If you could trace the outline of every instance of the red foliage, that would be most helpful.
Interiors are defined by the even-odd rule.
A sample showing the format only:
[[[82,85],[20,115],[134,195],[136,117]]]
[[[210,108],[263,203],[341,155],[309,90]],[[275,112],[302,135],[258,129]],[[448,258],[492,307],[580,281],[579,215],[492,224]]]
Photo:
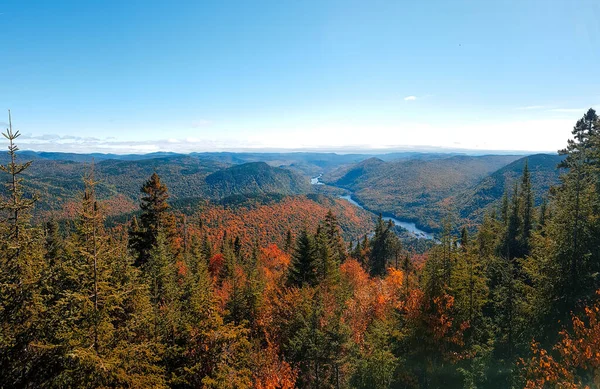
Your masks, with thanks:
[[[209,271],[215,280],[219,275],[223,267],[224,263],[224,258],[223,254],[219,253],[211,257],[209,261]]]

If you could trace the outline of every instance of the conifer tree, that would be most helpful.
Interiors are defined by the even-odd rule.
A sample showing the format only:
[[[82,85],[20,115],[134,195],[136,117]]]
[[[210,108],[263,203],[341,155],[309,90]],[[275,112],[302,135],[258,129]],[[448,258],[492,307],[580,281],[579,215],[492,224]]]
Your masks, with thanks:
[[[284,246],[284,251],[287,253],[291,253],[291,251],[293,247],[294,242],[293,241],[292,233],[290,229],[288,229],[286,233],[286,236]]]
[[[318,255],[314,237],[310,235],[306,229],[303,229],[300,233],[296,242],[296,246],[289,269],[288,280],[289,284],[300,287],[307,285],[309,286],[313,286],[317,283],[318,271]]]
[[[527,159],[523,169],[520,191],[520,214],[521,222],[520,241],[521,251],[520,253],[522,257],[529,255],[530,251],[530,243],[534,220],[534,199],[531,182]]]
[[[169,207],[167,200],[169,197],[167,186],[162,183],[158,175],[155,171],[150,178],[141,188],[142,198],[141,197],[140,207],[142,211],[140,222],[138,227],[132,226],[132,230],[133,234],[130,238],[130,246],[136,254],[136,265],[141,266],[148,261],[150,251],[156,243],[159,232],[162,229],[169,232],[167,228],[172,227],[172,220],[166,217],[166,213]]]
[[[590,109],[576,124],[572,132],[573,138],[568,140],[568,146],[559,152],[567,157],[558,166],[567,170],[561,176],[561,184],[553,189],[550,203],[545,210],[542,238],[537,241],[538,246],[533,248],[533,259],[528,263],[527,274],[533,280],[534,286],[531,295],[531,306],[536,307],[536,324],[543,329],[543,334],[555,338],[559,328],[555,325],[560,321],[567,324],[570,313],[574,308],[588,303],[595,297],[594,293],[598,286],[597,276],[600,269],[600,225],[598,221],[600,217],[598,183],[598,166],[595,160],[599,149],[598,118],[594,110]]]
[[[397,237],[393,231],[394,226],[391,220],[387,223],[384,222],[381,214],[380,214],[376,223],[375,232],[373,238],[370,242],[369,270],[371,274],[377,276],[382,276],[386,273],[387,267],[394,256],[397,245]]]
[[[23,179],[20,175],[29,168],[32,162],[32,160],[21,164],[17,162],[17,152],[19,148],[14,142],[21,135],[19,131],[13,131],[11,114],[9,110],[9,128],[2,135],[9,141],[8,152],[11,161],[6,165],[0,165],[0,171],[9,174],[9,181],[6,185],[10,194],[9,200],[0,202],[0,210],[7,211],[9,215],[8,219],[11,226],[9,235],[7,239],[11,240],[17,256],[21,243],[20,231],[29,221],[29,212],[34,206],[36,199],[35,197],[28,198],[24,196],[22,185]]]
[[[3,385],[7,387],[24,387],[41,373],[35,363],[36,358],[41,358],[35,345],[42,325],[45,309],[41,286],[41,279],[46,270],[43,254],[43,233],[30,225],[30,212],[35,204],[36,196],[26,196],[23,190],[23,182],[22,173],[30,167],[31,162],[17,163],[17,148],[15,141],[20,135],[19,131],[13,131],[12,120],[9,110],[9,128],[2,134],[9,142],[8,148],[9,164],[0,165],[0,171],[8,175],[6,184],[9,195],[7,199],[0,199],[0,212],[7,223],[0,224],[0,373]]]
[[[68,239],[64,255],[65,266],[57,260],[56,269],[60,275],[52,286],[59,296],[51,308],[53,334],[48,341],[63,354],[57,361],[62,364],[50,381],[53,387],[120,387],[134,385],[148,385],[164,387],[162,370],[158,365],[158,344],[150,342],[149,323],[150,314],[149,297],[127,258],[124,244],[121,246],[107,235],[103,223],[104,219],[95,192],[96,183],[92,170],[84,179],[85,185],[74,234]],[[145,355],[141,360],[137,353]]]
[[[324,233],[333,256],[335,261],[339,263],[343,263],[347,255],[344,243],[341,234],[339,225],[336,217],[331,210],[328,210],[323,223]]]

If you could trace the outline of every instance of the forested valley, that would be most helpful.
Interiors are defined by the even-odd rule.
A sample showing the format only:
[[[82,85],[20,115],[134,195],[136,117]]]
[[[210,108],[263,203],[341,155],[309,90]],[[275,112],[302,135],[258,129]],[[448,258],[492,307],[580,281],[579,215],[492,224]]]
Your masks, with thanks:
[[[560,179],[542,197],[533,192],[530,165],[525,161],[513,186],[505,190],[501,199],[477,210],[478,201],[469,203],[469,211],[480,214],[477,224],[466,224],[464,216],[449,212],[435,222],[441,226],[436,242],[422,254],[400,241],[391,222],[373,218],[338,199],[303,194],[310,190],[292,173],[258,164],[252,165],[266,184],[246,179],[236,166],[197,180],[207,197],[226,192],[236,195],[244,188],[274,188],[282,183],[288,188],[280,197],[263,193],[260,203],[245,198],[209,208],[201,201],[174,208],[166,177],[155,173],[146,175],[139,204],[123,208],[120,219],[114,217],[116,204],[102,200],[98,192],[106,186],[93,163],[87,166],[78,200],[70,204],[70,212],[35,215],[37,203],[53,203],[52,192],[31,193],[44,177],[27,175],[34,165],[20,157],[18,133],[10,126],[4,134],[10,151],[0,168],[6,187],[0,206],[0,388],[492,388],[600,388],[600,120],[591,108],[575,125],[560,159]],[[180,182],[181,190],[195,190]]]

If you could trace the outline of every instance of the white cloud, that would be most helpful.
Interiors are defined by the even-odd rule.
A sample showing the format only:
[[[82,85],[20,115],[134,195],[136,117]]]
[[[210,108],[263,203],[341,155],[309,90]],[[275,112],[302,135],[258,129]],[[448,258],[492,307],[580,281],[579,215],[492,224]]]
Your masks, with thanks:
[[[586,108],[556,108],[552,109],[547,110],[551,112],[571,113],[575,113],[579,112],[583,115],[584,114],[588,111],[587,110]]]
[[[534,110],[546,108],[545,106],[541,105],[533,105],[529,106],[519,107],[516,109],[521,110]]]
[[[410,96],[408,96],[404,97],[404,100],[407,101],[413,101],[417,100],[417,97],[412,95]]]

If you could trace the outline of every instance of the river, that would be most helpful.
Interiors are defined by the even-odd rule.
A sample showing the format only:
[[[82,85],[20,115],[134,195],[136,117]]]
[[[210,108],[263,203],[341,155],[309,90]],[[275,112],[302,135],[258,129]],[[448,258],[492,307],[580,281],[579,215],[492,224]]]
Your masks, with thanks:
[[[419,238],[429,239],[430,240],[436,238],[431,234],[426,232],[418,228],[415,223],[398,220],[398,219],[391,217],[384,216],[383,219],[386,222],[390,220],[396,225],[401,227],[407,230],[416,237]],[[351,195],[345,195],[339,197],[346,200],[352,204],[362,209],[366,209],[364,207],[353,199],[352,199]]]
[[[436,238],[430,233],[428,233],[418,228],[415,223],[411,222],[404,221],[391,217],[386,216],[382,219],[386,221],[391,220],[394,224],[403,228],[410,232],[413,235],[418,238],[422,238],[432,240]],[[352,198],[352,194],[341,196],[339,197],[360,208],[372,212],[366,209]],[[311,185],[324,185],[320,180],[323,174],[319,174],[321,175],[311,178]]]
[[[313,185],[324,185],[321,181],[320,183],[320,179],[322,176],[322,174],[319,174],[318,176],[311,178],[310,182],[312,186]]]

